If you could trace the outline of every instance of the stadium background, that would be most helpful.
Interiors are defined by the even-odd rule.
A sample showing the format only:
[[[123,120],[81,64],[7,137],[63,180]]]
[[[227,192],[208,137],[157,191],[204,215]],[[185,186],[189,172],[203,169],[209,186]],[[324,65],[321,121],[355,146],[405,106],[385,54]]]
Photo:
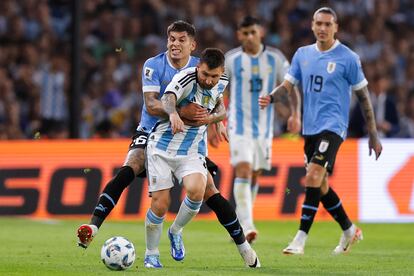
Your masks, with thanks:
[[[329,5],[338,12],[340,29],[337,37],[360,55],[373,97],[374,109],[379,111],[375,95],[384,95],[388,98],[385,119],[378,118],[377,123],[383,137],[384,151],[379,161],[368,158],[363,122],[358,116],[358,106],[354,103],[351,109],[350,138],[339,153],[336,170],[331,183],[340,193],[352,219],[374,222],[414,222],[414,81],[414,39],[414,2],[409,0],[391,1],[370,0],[332,1],[211,0],[207,1],[115,0],[82,0],[80,28],[80,84],[75,93],[71,85],[72,23],[72,1],[19,1],[3,0],[0,6],[0,215],[23,215],[41,218],[88,217],[95,204],[94,198],[116,169],[121,166],[131,136],[139,120],[143,101],[140,76],[143,63],[147,58],[165,50],[167,25],[177,19],[186,19],[197,27],[197,54],[206,47],[218,47],[225,51],[237,46],[234,29],[237,23],[245,14],[252,14],[262,19],[267,29],[266,43],[281,49],[290,59],[297,48],[314,41],[310,26],[312,13],[318,6]],[[300,185],[304,172],[303,166],[302,139],[285,137],[284,116],[279,116],[275,123],[273,170],[261,179],[262,185],[255,210],[255,216],[260,219],[297,219],[303,192]],[[117,219],[129,219],[142,218],[148,205],[145,182],[137,180],[110,217]],[[231,198],[232,172],[230,168],[227,145],[221,145],[219,149],[211,149],[210,154],[220,167],[221,173],[218,183],[224,195]],[[75,95],[79,121],[70,121],[69,103]],[[199,218],[215,218],[205,208]],[[69,127],[75,124],[78,128],[76,137]],[[321,211],[317,219],[328,219],[327,215]],[[174,199],[182,196],[177,188]],[[81,138],[69,142],[66,138]],[[177,206],[173,204],[172,215]]]

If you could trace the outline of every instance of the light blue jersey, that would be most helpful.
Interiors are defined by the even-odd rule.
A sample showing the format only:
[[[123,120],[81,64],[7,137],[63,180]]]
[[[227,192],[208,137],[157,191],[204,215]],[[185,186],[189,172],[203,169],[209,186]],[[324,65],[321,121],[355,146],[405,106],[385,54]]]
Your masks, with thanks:
[[[298,49],[293,57],[291,67],[285,77],[286,80],[295,85],[300,83],[303,91],[303,135],[314,135],[326,130],[334,132],[345,139],[348,126],[351,95],[352,90],[357,90],[362,88],[368,84],[363,73],[360,61],[358,55],[337,40],[329,50],[325,51],[320,51],[317,47],[316,43]]]
[[[199,127],[184,125],[184,131],[173,135],[171,131],[171,125],[169,120],[161,120],[155,127],[148,140],[148,145],[154,144],[157,149],[168,153],[174,155],[180,156],[194,154],[199,154],[203,156],[207,156],[207,148],[206,137],[207,125],[203,125]],[[212,89],[203,89],[197,82],[197,69],[194,67],[183,71],[176,75],[165,90],[175,94],[177,98],[177,106],[185,105],[191,102],[199,104],[209,111],[213,110],[223,93],[228,83],[228,79],[225,75],[221,76],[219,81]]]
[[[148,59],[144,64],[142,72],[142,85],[143,93],[150,92],[158,92],[159,94],[158,98],[160,99],[164,93],[167,86],[171,81],[176,74],[181,71],[190,67],[193,67],[197,65],[199,61],[199,58],[191,56],[188,62],[184,67],[180,69],[176,69],[169,61],[167,55],[167,51],[154,57]],[[150,131],[158,120],[158,117],[150,115],[147,110],[145,103],[142,110],[140,125],[137,128],[137,130],[148,132]]]

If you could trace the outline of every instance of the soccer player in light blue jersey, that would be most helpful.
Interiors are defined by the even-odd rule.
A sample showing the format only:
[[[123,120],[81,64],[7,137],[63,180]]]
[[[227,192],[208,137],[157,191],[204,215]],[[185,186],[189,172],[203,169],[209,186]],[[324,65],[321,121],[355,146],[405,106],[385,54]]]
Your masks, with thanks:
[[[283,83],[274,90],[269,96],[261,97],[259,101],[260,106],[265,107],[273,101],[280,101],[281,96],[292,91],[293,85],[301,84],[303,92],[303,127],[302,131],[305,141],[305,163],[307,171],[305,181],[306,190],[299,230],[291,243],[283,250],[283,254],[303,254],[306,240],[320,202],[338,223],[343,231],[338,246],[333,250],[333,254],[340,254],[348,252],[353,243],[363,239],[362,231],[350,221],[337,194],[328,184],[328,175],[332,173],[337,153],[341,144],[346,137],[351,97],[351,91],[355,93],[362,106],[367,123],[369,138],[369,152],[375,151],[376,159],[381,155],[382,147],[378,135],[366,80],[361,65],[358,55],[334,38],[338,29],[336,13],[330,8],[324,7],[317,10],[313,16],[312,29],[317,40],[315,44],[302,47],[297,50],[293,58],[292,63]]]
[[[258,97],[269,94],[275,87],[281,83],[289,67],[289,63],[281,51],[262,43],[264,32],[262,25],[258,19],[247,15],[238,26],[237,36],[241,46],[231,50],[226,54],[226,73],[230,80],[230,95],[228,127],[229,131],[231,162],[235,169],[235,177],[233,189],[237,215],[246,234],[246,238],[250,243],[256,239],[258,232],[253,221],[253,205],[258,189],[257,179],[261,174],[263,170],[271,170],[274,112],[274,106],[270,105],[264,109],[260,109],[258,102]]]

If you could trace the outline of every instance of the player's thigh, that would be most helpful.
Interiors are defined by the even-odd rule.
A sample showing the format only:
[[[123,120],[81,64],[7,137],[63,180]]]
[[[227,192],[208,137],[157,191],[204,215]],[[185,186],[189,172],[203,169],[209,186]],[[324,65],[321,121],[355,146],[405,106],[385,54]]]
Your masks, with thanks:
[[[343,141],[341,137],[335,133],[329,131],[325,131],[317,135],[316,139],[313,139],[313,152],[309,162],[317,164],[325,168],[329,174],[332,174],[337,154],[341,145]]]
[[[253,164],[254,158],[254,154],[253,143],[252,139],[249,139],[245,137],[238,135],[232,135],[229,137],[230,141],[230,146],[231,164],[235,167],[240,163],[246,163]]]
[[[147,142],[147,138],[148,134],[145,132],[140,131],[136,131],[129,146],[129,150],[123,165],[126,166],[130,166],[134,171],[135,175],[136,175],[142,172],[145,168],[145,150]]]
[[[204,157],[198,154],[192,154],[190,155],[176,158],[177,167],[174,174],[178,180],[182,179],[184,184],[187,191],[194,192],[198,194],[202,191],[203,196],[206,187],[207,175],[207,166]]]
[[[172,188],[174,186],[172,178],[172,174],[173,168],[171,168],[170,163],[169,157],[153,147],[153,145],[148,145],[146,153],[147,155],[147,170],[148,176],[149,192],[153,192]]]
[[[266,170],[270,170],[271,169],[272,149],[272,140],[270,139],[258,139],[253,141],[254,149],[254,161],[252,167],[254,171]]]

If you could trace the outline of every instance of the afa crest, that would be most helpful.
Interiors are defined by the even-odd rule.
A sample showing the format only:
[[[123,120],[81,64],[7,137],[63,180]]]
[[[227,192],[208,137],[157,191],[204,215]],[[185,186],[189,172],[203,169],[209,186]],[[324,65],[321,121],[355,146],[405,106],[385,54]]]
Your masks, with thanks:
[[[334,62],[328,62],[327,67],[327,72],[331,74],[332,73],[334,72],[336,67],[336,63]]]

